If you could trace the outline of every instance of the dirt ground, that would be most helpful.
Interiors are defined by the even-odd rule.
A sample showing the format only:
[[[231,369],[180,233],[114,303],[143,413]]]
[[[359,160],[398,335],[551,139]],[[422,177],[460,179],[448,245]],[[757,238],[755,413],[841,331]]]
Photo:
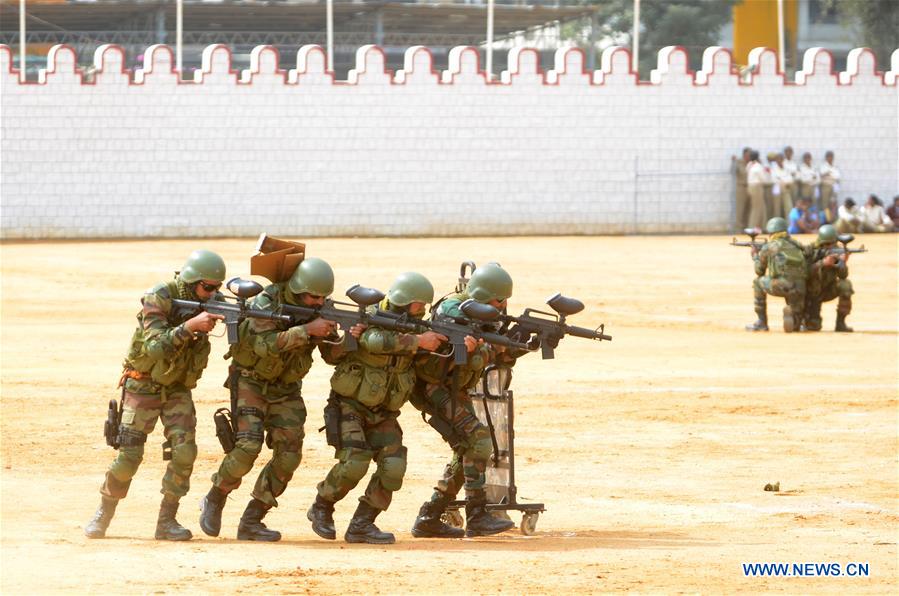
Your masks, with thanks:
[[[160,427],[148,440],[145,461],[104,540],[88,541],[81,530],[98,504],[102,474],[115,453],[104,444],[101,430],[143,290],[168,277],[194,247],[209,247],[225,256],[231,275],[247,274],[254,240],[58,243],[7,243],[2,245],[2,548],[2,593],[369,593],[762,592],[896,593],[899,479],[897,428],[897,235],[862,237],[870,252],[850,260],[855,295],[851,334],[833,334],[835,303],[825,305],[825,332],[785,335],[780,328],[782,300],[770,300],[771,333],[747,334],[742,327],[753,320],[749,251],[728,246],[729,237],[662,237],[463,239],[313,239],[306,250],[334,264],[339,291],[356,282],[385,289],[401,270],[421,270],[445,293],[455,284],[460,260],[500,261],[516,278],[511,310],[538,305],[556,290],[582,299],[588,307],[570,321],[587,327],[604,321],[612,343],[566,339],[552,361],[529,355],[516,366],[518,482],[521,497],[547,504],[533,537],[514,531],[496,537],[450,541],[411,538],[410,525],[448,458],[448,449],[409,405],[401,418],[410,455],[406,482],[379,524],[398,535],[390,547],[327,542],[314,536],[304,515],[334,455],[318,432],[330,368],[318,360],[303,387],[310,415],[302,465],[267,522],[285,535],[277,544],[243,543],[233,538],[256,473],[227,502],[222,538],[208,538],[199,531],[197,506],[222,455],[213,431],[212,412],[225,403],[225,338],[215,338],[210,366],[196,391],[199,455],[179,519],[196,533],[193,541],[175,544],[153,541],[162,472]],[[868,563],[869,577],[744,577],[742,562]],[[338,532],[346,527],[362,485],[337,507]],[[780,493],[763,491],[768,482],[780,482]]]

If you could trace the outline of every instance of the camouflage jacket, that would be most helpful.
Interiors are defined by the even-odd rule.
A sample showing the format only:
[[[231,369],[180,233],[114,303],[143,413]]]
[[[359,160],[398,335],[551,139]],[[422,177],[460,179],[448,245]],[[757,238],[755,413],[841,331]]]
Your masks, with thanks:
[[[249,318],[242,322],[239,331],[239,341],[229,352],[237,368],[248,383],[256,385],[263,395],[277,397],[298,391],[302,380],[311,368],[313,360],[312,354],[317,345],[325,363],[334,364],[342,357],[342,346],[322,343],[319,338],[311,338],[302,326],[286,334],[292,328],[287,322]],[[249,303],[251,308],[275,312],[282,304],[296,304],[285,282],[269,285]]]
[[[452,385],[453,357],[447,357],[452,349],[448,346],[444,346],[439,352],[443,357],[432,355],[423,355],[416,359],[416,373],[418,377],[430,384],[442,384],[448,387]],[[482,372],[491,361],[494,351],[489,343],[477,346],[474,352],[468,354],[468,362],[460,368],[458,382],[460,390],[467,390],[476,386]],[[440,301],[432,314],[433,318],[445,317],[468,320],[459,306],[470,297],[465,293],[451,295]]]
[[[826,266],[823,261],[826,256],[831,253],[831,247],[820,245],[817,240],[805,247],[805,255],[808,265],[808,281],[810,288],[826,288],[835,285],[837,281],[848,277],[848,265],[842,258],[838,259],[835,265],[831,267]]]
[[[126,371],[135,371],[140,374],[130,376],[126,382],[126,389],[132,392],[154,394],[164,390],[188,390],[194,388],[208,362],[210,343],[206,334],[193,334],[184,328],[183,323],[191,318],[191,314],[176,316],[172,309],[172,299],[199,300],[193,291],[176,277],[170,282],[158,284],[146,292],[141,300],[142,310],[137,314],[138,325],[132,337],[130,349],[123,365]],[[213,299],[222,299],[218,293]]]
[[[414,334],[405,334],[370,325],[358,340],[359,347],[356,351],[347,353],[337,366],[331,378],[331,387],[338,395],[354,400],[369,409],[384,409],[398,412],[412,392],[415,380],[413,359],[418,349],[418,337]],[[374,312],[378,307],[371,306],[368,311]],[[385,300],[381,307],[389,306]]]
[[[804,247],[785,232],[773,234],[754,257],[755,272],[759,276],[763,276],[767,273],[771,278],[783,278],[793,281],[803,281],[807,278],[808,270]]]

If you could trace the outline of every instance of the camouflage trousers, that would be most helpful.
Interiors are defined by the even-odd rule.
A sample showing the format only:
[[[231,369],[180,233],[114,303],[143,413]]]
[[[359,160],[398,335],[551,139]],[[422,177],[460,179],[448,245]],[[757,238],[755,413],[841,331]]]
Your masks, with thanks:
[[[489,430],[477,418],[470,396],[464,391],[458,392],[454,404],[450,397],[450,389],[441,384],[428,384],[420,382],[416,386],[412,401],[413,405],[420,410],[448,422],[452,429],[452,436],[442,436],[453,447],[453,457],[445,467],[442,477],[438,481],[435,490],[450,498],[454,498],[464,486],[466,493],[483,491],[486,483],[486,468],[493,451],[493,446]]]
[[[842,279],[826,285],[822,288],[809,287],[806,297],[806,303],[805,318],[807,327],[811,330],[820,330],[822,324],[821,309],[822,304],[837,298],[837,313],[844,316],[850,314],[852,306],[851,297],[854,292],[851,282],[847,279]]]
[[[108,468],[105,479],[100,491],[103,496],[115,499],[122,499],[127,495],[130,484],[142,461],[144,452],[144,444],[148,435],[152,433],[158,418],[162,421],[165,439],[171,448],[171,456],[162,481],[161,493],[176,500],[184,496],[190,488],[190,478],[197,453],[195,439],[196,415],[190,391],[166,394],[145,394],[135,393],[125,390],[120,431],[120,446],[117,457]]]
[[[768,294],[785,298],[786,303],[791,309],[797,321],[802,320],[805,305],[806,283],[803,279],[793,280],[782,277],[759,276],[753,282],[755,312],[762,318],[767,318],[767,303],[766,298]]]
[[[386,510],[390,505],[393,493],[401,488],[406,469],[407,448],[402,445],[403,432],[397,420],[399,412],[383,411],[375,412],[353,400],[337,395],[339,400],[341,416],[340,425],[340,446],[335,455],[338,460],[321,483],[317,485],[318,494],[327,501],[336,502],[344,498],[365,476],[372,460],[376,462],[377,469],[371,477],[364,494],[359,500],[379,510]]]
[[[238,381],[237,416],[238,433],[235,447],[224,458],[218,470],[212,477],[213,484],[222,492],[228,493],[239,487],[244,476],[249,473],[262,449],[263,441],[272,449],[272,457],[260,472],[251,495],[270,506],[277,506],[277,497],[283,493],[301,461],[305,422],[307,414],[304,402],[300,394],[296,393],[273,399],[262,394],[260,388],[242,378]]]

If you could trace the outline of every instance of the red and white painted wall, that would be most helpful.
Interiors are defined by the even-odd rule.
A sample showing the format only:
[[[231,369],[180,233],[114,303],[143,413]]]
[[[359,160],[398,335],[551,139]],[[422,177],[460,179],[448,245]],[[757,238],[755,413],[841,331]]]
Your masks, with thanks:
[[[526,48],[511,50],[509,71],[489,83],[472,48],[454,48],[446,71],[436,72],[427,47],[409,48],[403,71],[386,72],[383,52],[376,46],[361,47],[347,81],[335,81],[325,68],[325,53],[315,45],[299,49],[295,69],[283,71],[273,47],[255,48],[250,70],[234,71],[227,46],[209,46],[192,81],[180,81],[173,69],[173,53],[166,45],[147,48],[144,70],[126,71],[121,48],[107,44],[97,49],[92,77],[78,70],[71,48],[54,46],[38,82],[20,84],[9,47],[0,46],[0,168],[2,238],[71,238],[255,235],[261,232],[292,237],[335,235],[578,234],[650,232],[724,232],[730,224],[733,195],[729,158],[747,144],[765,153],[788,144],[819,159],[831,148],[845,179],[840,195],[893,197],[899,187],[899,50],[890,64],[878,66],[870,50],[853,50],[845,72],[834,73],[832,56],[824,49],[809,50],[794,81],[778,73],[775,53],[761,48],[752,53],[753,74],[739,77],[725,48],[708,48],[700,72],[690,72],[683,48],[663,48],[650,82],[637,82],[626,48],[606,49],[600,70],[588,73],[581,50],[559,49],[553,71],[540,72],[536,53]]]

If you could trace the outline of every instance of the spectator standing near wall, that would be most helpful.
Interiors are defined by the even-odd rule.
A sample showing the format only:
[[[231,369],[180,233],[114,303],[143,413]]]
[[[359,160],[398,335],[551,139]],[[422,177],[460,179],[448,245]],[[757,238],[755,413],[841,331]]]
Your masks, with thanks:
[[[767,220],[767,213],[765,203],[765,182],[767,177],[764,166],[759,162],[759,155],[757,151],[751,151],[749,164],[747,168],[747,186],[749,197],[749,202],[750,208],[748,222],[747,226],[762,229]]]
[[[776,154],[775,152],[770,152],[766,154],[766,160],[767,164],[764,168],[765,176],[765,183],[764,192],[766,211],[766,217],[770,218],[776,216],[775,213],[780,211],[774,204],[779,200],[779,187],[777,190],[778,194],[775,198],[774,191],[775,191],[772,170]]]
[[[771,166],[771,175],[774,183],[772,192],[774,205],[773,214],[777,216],[786,218],[794,207],[792,198],[793,178],[791,174],[784,168],[784,156],[779,153],[775,155],[774,163]]]
[[[871,194],[866,204],[861,208],[861,232],[889,232],[893,231],[893,225],[892,221],[887,215],[878,196]]]
[[[747,170],[750,160],[751,148],[744,146],[740,159],[732,157],[736,179],[736,197],[735,220],[735,228],[739,230],[746,227],[749,213],[749,196],[747,184]]]
[[[799,187],[799,197],[814,201],[819,191],[820,177],[818,170],[813,166],[811,153],[807,152],[803,154],[803,160],[798,169]]]
[[[798,166],[793,159],[794,152],[792,147],[788,146],[783,149],[783,158],[781,166],[789,175],[791,181],[784,189],[789,199],[789,206],[786,211],[787,215],[794,206],[798,198]]]
[[[820,202],[816,205],[819,211],[830,207],[832,201],[836,201],[839,192],[841,177],[841,172],[834,164],[834,154],[832,150],[825,153],[825,161],[819,166],[820,182]]]
[[[850,197],[845,200],[843,205],[838,208],[838,217],[835,226],[839,233],[856,233],[861,231],[861,216],[858,208],[853,199]]]
[[[893,198],[893,205],[886,210],[887,216],[891,219],[893,226],[894,231],[899,230],[899,194]]]

